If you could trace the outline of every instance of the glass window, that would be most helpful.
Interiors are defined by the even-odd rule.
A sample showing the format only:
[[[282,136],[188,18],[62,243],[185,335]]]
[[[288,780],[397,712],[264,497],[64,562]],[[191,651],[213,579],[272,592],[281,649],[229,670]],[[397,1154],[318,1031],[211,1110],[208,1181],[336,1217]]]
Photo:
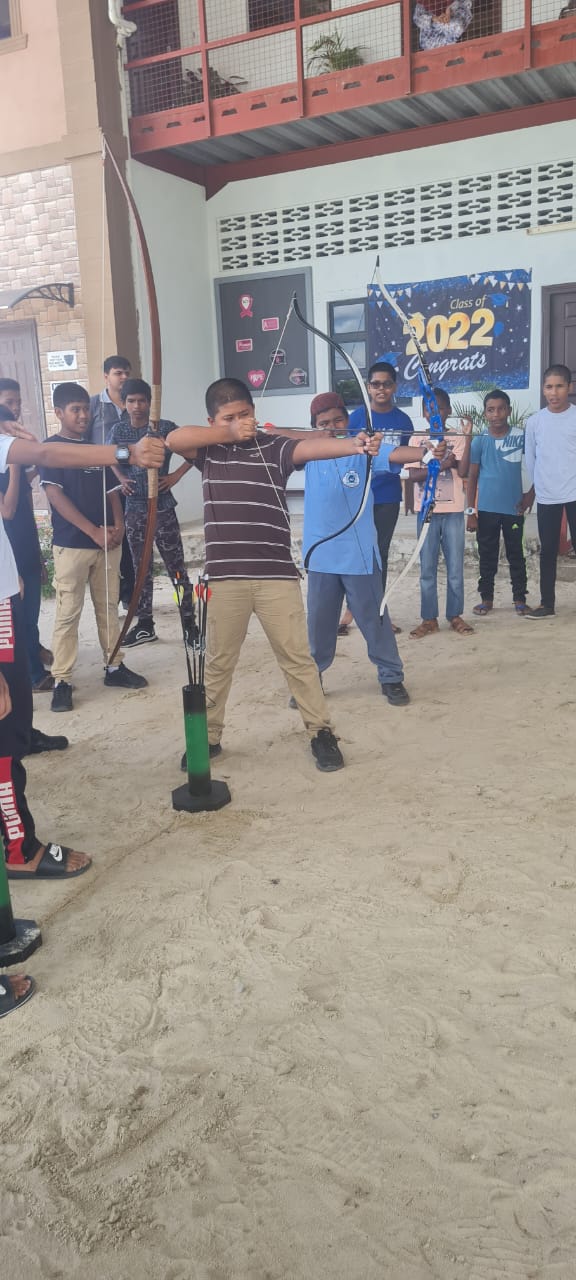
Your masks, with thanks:
[[[0,0],[0,39],[9,39],[12,35],[10,12],[10,0]]]
[[[365,379],[370,362],[368,323],[368,302],[367,297],[329,304],[329,334],[354,360]],[[363,403],[357,382],[340,354],[331,347],[330,351],[331,369],[331,389],[342,396],[347,407],[351,408]],[[400,406],[410,406],[413,398],[396,396],[396,403]]]

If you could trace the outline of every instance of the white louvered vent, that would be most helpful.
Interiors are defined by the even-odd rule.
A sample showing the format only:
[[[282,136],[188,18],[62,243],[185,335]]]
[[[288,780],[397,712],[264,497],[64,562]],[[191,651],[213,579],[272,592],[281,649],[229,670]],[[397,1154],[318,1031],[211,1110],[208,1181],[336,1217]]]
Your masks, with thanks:
[[[434,183],[219,219],[218,228],[220,271],[225,272],[288,264],[365,251],[375,251],[575,221],[576,217],[576,162],[570,159],[544,164],[438,181]]]

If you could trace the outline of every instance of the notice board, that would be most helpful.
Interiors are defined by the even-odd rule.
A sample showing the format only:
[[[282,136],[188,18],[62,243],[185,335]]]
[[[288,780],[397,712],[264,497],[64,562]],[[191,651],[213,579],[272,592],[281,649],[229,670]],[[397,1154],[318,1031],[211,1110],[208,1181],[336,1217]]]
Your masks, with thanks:
[[[314,342],[312,337],[292,314],[284,328],[291,300],[296,292],[300,309],[307,320],[312,321],[312,300],[311,271],[306,269],[251,276],[236,275],[216,280],[216,294],[221,376],[238,378],[247,383],[257,398],[266,383],[266,394],[285,395],[315,392]]]

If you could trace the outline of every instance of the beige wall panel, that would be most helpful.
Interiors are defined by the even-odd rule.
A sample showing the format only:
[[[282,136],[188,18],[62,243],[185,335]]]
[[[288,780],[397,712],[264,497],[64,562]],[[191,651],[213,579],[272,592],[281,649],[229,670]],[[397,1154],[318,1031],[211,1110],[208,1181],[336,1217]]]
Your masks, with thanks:
[[[66,118],[60,58],[60,47],[56,0],[21,0],[22,30],[28,41],[25,48],[0,55],[0,152],[5,156],[12,152],[58,142],[66,130]]]

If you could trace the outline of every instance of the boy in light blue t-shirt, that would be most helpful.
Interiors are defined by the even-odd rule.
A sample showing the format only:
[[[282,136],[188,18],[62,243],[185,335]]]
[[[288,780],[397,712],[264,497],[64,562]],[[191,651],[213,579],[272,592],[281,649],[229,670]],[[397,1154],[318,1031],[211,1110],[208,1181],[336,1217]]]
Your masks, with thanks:
[[[533,502],[533,491],[522,494],[522,461],[524,450],[524,430],[510,427],[509,420],[511,402],[506,392],[496,389],[484,396],[484,411],[488,430],[475,437],[471,446],[471,459],[467,490],[467,530],[476,533],[480,564],[479,591],[482,601],[473,610],[475,615],[486,616],[493,608],[495,578],[498,568],[501,532],[503,536],[510,573],[514,606],[518,614],[524,614],[526,607],[527,577],[523,540],[524,512]]]

